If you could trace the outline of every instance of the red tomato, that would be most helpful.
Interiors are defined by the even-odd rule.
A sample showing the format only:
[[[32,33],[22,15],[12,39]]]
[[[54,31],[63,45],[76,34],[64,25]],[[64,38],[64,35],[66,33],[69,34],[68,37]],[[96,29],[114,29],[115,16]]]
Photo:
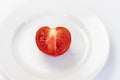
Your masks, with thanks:
[[[53,56],[58,56],[64,54],[68,49],[70,45],[71,41],[71,35],[69,31],[64,27],[50,28],[47,26],[43,26],[45,27],[41,27],[36,33],[36,38],[35,36],[37,47],[38,45],[39,50],[46,54]]]

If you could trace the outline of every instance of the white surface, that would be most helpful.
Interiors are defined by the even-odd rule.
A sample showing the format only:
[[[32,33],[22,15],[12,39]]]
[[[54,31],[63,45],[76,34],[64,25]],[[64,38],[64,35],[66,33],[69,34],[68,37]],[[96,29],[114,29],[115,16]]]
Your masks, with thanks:
[[[1,49],[0,52],[0,62],[1,68],[11,80],[27,80],[25,79],[32,80],[37,80],[41,79],[52,80],[58,78],[60,79],[58,80],[77,80],[81,79],[84,80],[88,80],[94,77],[101,69],[105,63],[108,56],[109,46],[109,40],[104,26],[98,18],[85,7],[79,5],[79,8],[77,8],[75,4],[73,8],[71,5],[68,6],[70,7],[62,8],[59,4],[59,6],[54,7],[54,3],[49,7],[40,7],[45,5],[41,4],[37,2],[35,3],[32,2],[32,4],[27,4],[10,15],[10,17],[4,22],[0,31],[1,40],[0,45]],[[39,26],[45,26],[43,25],[55,26],[60,25],[65,26],[70,30],[71,34],[73,37],[70,49],[68,50],[69,54],[66,53],[66,54],[59,57],[55,58],[55,60],[49,56],[39,54],[39,53],[36,46],[35,45],[34,39],[35,31],[39,29]],[[46,14],[45,12],[50,10],[54,11],[49,13],[47,12]],[[68,56],[72,53],[72,58]],[[57,63],[59,60],[59,64],[55,64],[57,60]],[[78,45],[78,42],[83,43]],[[62,3],[62,5],[67,5],[64,3]],[[3,44],[6,42],[7,46]],[[70,61],[70,59],[74,59],[75,60]],[[46,56],[49,60],[45,59]],[[64,12],[62,13],[56,13],[58,12]],[[76,36],[76,34],[80,36],[80,37]],[[69,65],[69,62],[73,64]],[[50,5],[46,3],[45,1],[46,5]],[[70,3],[69,4],[73,5],[74,4]],[[37,5],[35,6],[30,6],[32,5]],[[33,53],[35,54],[37,55],[33,55]],[[63,64],[67,64],[67,66],[65,65]],[[74,9],[80,9],[76,10]],[[63,75],[66,74],[66,76]],[[71,10],[72,7],[73,9]],[[70,15],[67,14],[69,13]],[[3,37],[6,36],[8,37]],[[85,47],[82,46],[84,45]],[[55,66],[50,66],[53,65]]]
[[[118,0],[76,0],[78,4],[78,1],[80,5],[88,6],[88,8],[89,8],[95,12],[101,19],[106,26],[106,28],[107,28],[110,35],[111,43],[111,50],[109,59],[106,65],[101,73],[97,76],[95,80],[119,80],[120,78],[119,73],[120,75],[120,68],[119,70],[120,64],[120,57],[119,59],[120,55],[120,48],[119,50],[120,44],[120,36],[119,38],[120,30],[119,32],[120,26],[119,28],[120,24],[119,25],[120,18],[120,14],[119,16],[120,12],[119,8],[120,6],[120,1]],[[20,3],[24,3],[24,0],[19,1],[15,0],[1,0],[0,3],[0,18],[1,16],[0,21],[2,22],[6,16],[15,9],[15,6],[19,6]],[[75,0],[73,0],[74,2],[72,3],[75,3]],[[2,78],[1,76],[1,79],[2,80],[5,80],[3,79]],[[70,0],[67,2],[72,1]]]

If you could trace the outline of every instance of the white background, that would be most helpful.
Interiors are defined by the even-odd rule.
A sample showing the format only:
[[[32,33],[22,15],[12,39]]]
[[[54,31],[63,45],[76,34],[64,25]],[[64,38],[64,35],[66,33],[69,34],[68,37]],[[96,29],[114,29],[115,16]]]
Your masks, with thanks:
[[[66,0],[69,4],[69,1],[73,1],[73,4],[77,1],[78,4],[78,1],[80,5],[83,5],[87,7],[93,11],[101,20],[105,25],[106,29],[107,28],[110,38],[111,46],[110,51],[110,55],[106,64],[102,71],[100,73],[94,80],[120,80],[120,1],[118,0]],[[12,11],[23,4],[24,4],[31,1],[32,0],[0,0],[0,24],[4,21],[7,16],[9,16]],[[6,80],[1,71],[0,74],[0,80]]]

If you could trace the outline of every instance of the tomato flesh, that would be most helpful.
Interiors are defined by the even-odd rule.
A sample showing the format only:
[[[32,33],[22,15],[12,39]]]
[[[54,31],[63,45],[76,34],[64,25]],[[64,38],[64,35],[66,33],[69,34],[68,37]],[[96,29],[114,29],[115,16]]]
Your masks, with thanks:
[[[45,27],[41,27],[36,33],[36,38],[35,36],[37,47],[38,45],[39,50],[46,54],[50,55],[51,56],[58,56],[63,54],[67,51],[70,46],[71,40],[71,35],[69,31],[65,27],[61,27],[61,26],[55,28],[51,28],[47,26],[43,26]]]

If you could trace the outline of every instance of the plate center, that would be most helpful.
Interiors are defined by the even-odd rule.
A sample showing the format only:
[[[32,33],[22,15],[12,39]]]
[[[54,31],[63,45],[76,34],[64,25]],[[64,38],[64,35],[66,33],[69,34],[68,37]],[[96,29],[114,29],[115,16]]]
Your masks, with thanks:
[[[79,24],[77,24],[78,21],[74,19],[75,18],[64,14],[60,15],[62,14],[50,13],[46,13],[48,14],[32,16],[22,23],[16,31],[15,35],[13,39],[13,46],[14,54],[15,58],[22,67],[26,70],[34,74],[40,75],[44,75],[57,76],[62,75],[65,73],[69,73],[69,71],[71,71],[82,64],[86,58],[88,54],[88,49],[90,45],[89,44],[89,40],[87,36],[88,36],[84,28],[86,28],[85,27],[81,21],[79,26]],[[48,26],[53,27],[60,26],[64,26],[70,31],[72,38],[71,46],[65,54],[58,57],[52,57],[44,54],[40,51],[39,50],[36,45],[35,38],[36,31],[43,26]]]

